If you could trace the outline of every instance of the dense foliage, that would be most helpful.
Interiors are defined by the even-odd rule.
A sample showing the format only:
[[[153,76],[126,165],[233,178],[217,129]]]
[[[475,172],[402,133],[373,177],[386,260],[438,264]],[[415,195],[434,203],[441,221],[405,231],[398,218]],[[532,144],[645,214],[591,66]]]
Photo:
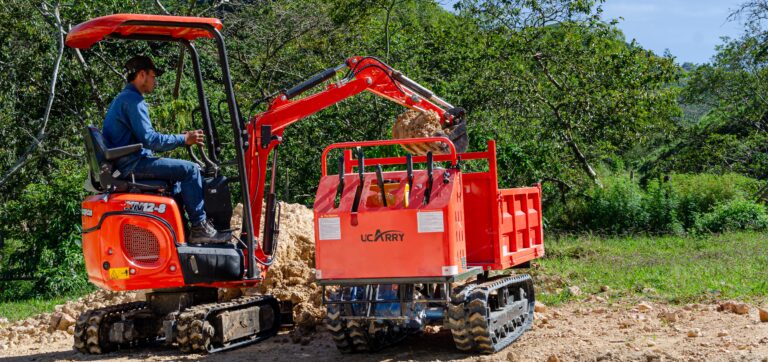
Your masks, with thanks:
[[[626,174],[606,176],[604,188],[593,187],[587,191],[584,198],[569,203],[566,211],[554,215],[556,228],[616,234],[649,233],[660,234],[673,234],[715,232],[742,230],[768,230],[768,213],[763,205],[753,201],[753,195],[764,184],[745,176],[731,173],[722,175],[708,174],[673,174],[657,179],[651,180],[645,188]]]
[[[613,233],[682,233],[765,228],[765,208],[759,204],[768,171],[766,154],[767,86],[765,32],[751,31],[741,39],[726,40],[710,64],[681,67],[671,55],[657,55],[624,37],[613,19],[603,19],[599,0],[463,0],[450,12],[431,0],[138,1],[60,2],[0,0],[0,128],[0,274],[31,270],[34,281],[0,282],[0,299],[76,291],[86,287],[79,247],[79,203],[85,193],[79,185],[86,173],[81,134],[83,125],[100,123],[111,98],[124,86],[121,63],[136,53],[151,55],[163,69],[177,69],[179,46],[171,43],[106,41],[84,52],[62,47],[61,36],[78,23],[102,15],[123,12],[207,16],[222,18],[238,101],[247,118],[265,107],[250,105],[352,55],[375,55],[452,103],[469,111],[470,150],[484,150],[488,139],[496,139],[501,183],[505,187],[544,183],[547,227],[553,230],[590,231]],[[320,151],[331,142],[389,138],[391,124],[402,109],[382,99],[365,94],[338,104],[287,129],[281,153],[280,199],[311,205],[320,170]],[[173,70],[160,78],[156,93],[148,97],[154,127],[167,133],[200,127],[199,109],[188,55],[176,95]],[[204,40],[195,44],[202,57],[206,91],[228,160],[233,154],[220,71],[212,42]],[[760,19],[752,0],[741,11]],[[762,29],[760,21],[746,22],[749,30]],[[487,167],[469,163],[469,170]],[[187,157],[178,150],[168,156]]]

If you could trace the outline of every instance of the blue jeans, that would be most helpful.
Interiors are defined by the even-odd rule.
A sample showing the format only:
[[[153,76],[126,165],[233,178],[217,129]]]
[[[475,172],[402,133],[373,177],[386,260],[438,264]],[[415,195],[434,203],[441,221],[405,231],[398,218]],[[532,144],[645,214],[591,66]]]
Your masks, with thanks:
[[[166,180],[172,183],[179,183],[181,188],[181,194],[187,214],[192,225],[197,225],[206,219],[206,214],[204,209],[203,192],[203,182],[199,167],[197,164],[187,161],[167,158],[146,157],[148,158],[141,158],[136,164],[133,173],[136,180],[145,179],[153,179]]]

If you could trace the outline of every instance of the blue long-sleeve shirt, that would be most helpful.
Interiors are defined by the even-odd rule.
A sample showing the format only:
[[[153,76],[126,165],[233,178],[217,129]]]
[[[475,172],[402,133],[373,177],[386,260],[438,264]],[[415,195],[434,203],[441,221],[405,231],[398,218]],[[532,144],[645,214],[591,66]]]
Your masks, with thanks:
[[[139,143],[143,145],[141,152],[132,154],[121,158],[116,163],[117,168],[124,174],[133,171],[136,164],[141,158],[153,156],[153,151],[158,152],[168,151],[185,144],[185,136],[180,134],[175,135],[163,134],[155,131],[151,124],[147,105],[142,95],[133,84],[129,83],[111,103],[104,120],[103,132],[107,148],[114,148]]]

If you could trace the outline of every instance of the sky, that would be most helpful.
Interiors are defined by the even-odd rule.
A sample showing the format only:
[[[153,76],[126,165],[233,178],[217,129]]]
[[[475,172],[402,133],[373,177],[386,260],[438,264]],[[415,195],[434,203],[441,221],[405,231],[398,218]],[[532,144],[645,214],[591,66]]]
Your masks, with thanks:
[[[634,39],[645,48],[662,55],[666,48],[676,57],[679,63],[690,62],[698,64],[708,62],[715,53],[715,46],[722,43],[721,36],[737,37],[742,33],[743,27],[739,21],[727,22],[728,15],[745,0],[607,0],[603,5],[605,19],[623,17],[618,26],[624,33],[628,40]]]
[[[709,61],[715,53],[715,46],[722,43],[721,37],[726,36],[737,38],[744,29],[739,22],[728,22],[727,18],[731,11],[746,0],[607,0],[602,4],[604,19],[619,19],[618,27],[623,31],[628,41],[634,39],[643,47],[661,55],[667,48],[680,64],[687,62],[701,64]],[[439,2],[452,11],[452,5],[457,0],[443,0]]]

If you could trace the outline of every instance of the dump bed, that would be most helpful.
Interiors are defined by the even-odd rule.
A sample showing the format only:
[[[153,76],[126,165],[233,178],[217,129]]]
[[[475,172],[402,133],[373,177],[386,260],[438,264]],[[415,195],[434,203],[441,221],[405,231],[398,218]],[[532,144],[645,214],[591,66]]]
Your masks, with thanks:
[[[485,159],[488,163],[488,172],[468,172],[462,174],[464,205],[467,216],[466,228],[467,236],[467,262],[469,266],[479,266],[486,270],[500,270],[522,264],[544,255],[542,222],[541,191],[540,184],[529,187],[499,189],[498,184],[495,141],[488,141],[488,151],[461,154],[463,160],[474,160]]]
[[[428,188],[430,175],[423,169],[414,170],[411,189],[406,171],[382,172],[385,192],[382,196],[377,173],[363,172],[361,188],[360,174],[354,171],[360,161],[352,158],[351,147],[392,144],[398,141],[370,141],[372,142],[335,144],[324,150],[323,171],[314,204],[317,278],[321,280],[448,277],[462,274],[474,269],[499,270],[522,264],[544,254],[541,218],[541,190],[539,186],[499,190],[497,185],[495,143],[489,140],[487,151],[435,156],[435,161],[472,160],[487,160],[488,171],[467,173],[453,167],[432,170],[432,189]],[[344,176],[328,175],[325,160],[329,149],[345,148],[343,159]],[[364,158],[364,167],[402,165],[405,170],[406,157]],[[417,156],[412,158],[414,164],[425,163],[427,157]]]

